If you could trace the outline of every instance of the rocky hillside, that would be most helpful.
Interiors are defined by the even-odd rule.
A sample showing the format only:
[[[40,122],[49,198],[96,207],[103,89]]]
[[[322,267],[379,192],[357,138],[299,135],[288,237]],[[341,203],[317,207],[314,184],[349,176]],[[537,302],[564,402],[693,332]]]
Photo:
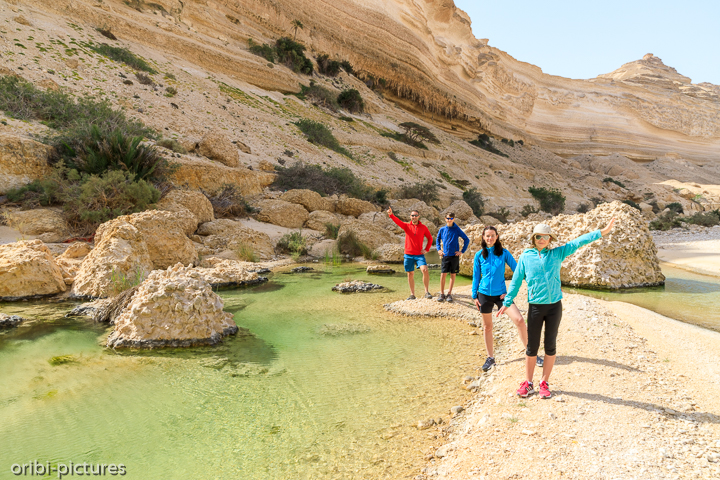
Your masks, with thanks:
[[[44,89],[65,89],[75,95],[90,94],[109,99],[113,105],[185,147],[191,153],[171,155],[182,165],[175,177],[176,183],[213,191],[225,183],[239,184],[246,195],[258,194],[273,178],[263,171],[299,160],[325,166],[346,166],[376,186],[395,189],[404,184],[434,180],[441,188],[440,206],[446,206],[468,188],[477,187],[487,200],[486,211],[519,212],[524,205],[536,205],[527,190],[530,185],[559,188],[567,198],[566,211],[572,212],[582,203],[613,200],[656,201],[659,206],[680,201],[688,212],[720,204],[706,184],[720,184],[720,168],[709,155],[718,150],[719,105],[715,86],[694,85],[652,56],[610,77],[585,81],[546,76],[539,68],[519,62],[471,36],[469,17],[448,2],[260,2],[160,1],[12,0],[0,4],[5,50],[0,58],[2,75],[17,75]],[[248,38],[258,45],[296,34],[311,58],[323,53],[354,65],[355,76],[342,72],[335,77],[302,74],[249,52]],[[44,153],[29,137],[48,131],[42,123],[20,121],[7,117],[0,127],[3,143],[3,189],[43,175],[43,168],[28,171],[30,158]],[[335,93],[354,87],[364,98],[365,112],[358,115],[314,105],[310,98],[292,95],[313,81]],[[294,123],[303,118],[326,124],[351,157],[309,143]],[[127,49],[148,62],[158,72],[141,81],[129,65],[112,60],[92,48],[103,44]],[[427,126],[440,140],[423,150],[397,140],[400,123],[410,121]],[[483,132],[489,133],[493,152],[468,143]],[[100,34],[98,29],[112,33],[116,41]],[[292,20],[300,20],[302,28],[293,28]]]

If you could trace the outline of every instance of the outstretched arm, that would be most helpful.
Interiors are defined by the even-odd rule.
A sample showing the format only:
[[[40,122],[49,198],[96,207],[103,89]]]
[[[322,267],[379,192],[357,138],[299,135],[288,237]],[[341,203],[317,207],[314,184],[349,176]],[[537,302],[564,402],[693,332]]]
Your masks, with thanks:
[[[405,222],[403,222],[394,215],[391,207],[389,207],[387,211],[388,214],[390,219],[395,223],[402,229],[407,232],[407,226]]]
[[[606,227],[600,230],[602,236],[605,236],[610,233],[610,232],[614,226],[616,219],[617,218],[613,217],[612,218]]]
[[[615,221],[615,217],[613,217],[608,224],[602,229],[582,235],[560,247],[552,250],[553,254],[560,255],[563,260],[574,253],[580,248],[592,242],[597,240],[606,235],[611,231],[614,226]]]

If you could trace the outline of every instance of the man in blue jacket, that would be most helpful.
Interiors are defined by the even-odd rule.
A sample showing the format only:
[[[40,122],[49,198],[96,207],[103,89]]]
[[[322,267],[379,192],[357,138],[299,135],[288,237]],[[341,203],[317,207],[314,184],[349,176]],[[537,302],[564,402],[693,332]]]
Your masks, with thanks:
[[[459,265],[460,257],[467,249],[469,245],[469,239],[462,229],[454,223],[455,214],[450,212],[445,215],[446,225],[439,230],[437,235],[436,242],[438,253],[441,258],[441,292],[438,298],[440,302],[444,301],[453,302],[452,291],[456,275],[459,271]],[[444,294],[446,277],[449,272],[450,276],[450,283],[447,296]],[[464,240],[462,251],[460,251],[459,242],[460,237]]]

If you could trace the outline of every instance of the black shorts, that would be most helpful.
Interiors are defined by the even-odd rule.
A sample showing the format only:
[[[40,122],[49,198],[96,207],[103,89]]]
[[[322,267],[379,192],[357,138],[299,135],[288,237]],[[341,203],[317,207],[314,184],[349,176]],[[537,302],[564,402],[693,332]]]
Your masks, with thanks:
[[[451,256],[443,256],[441,262],[441,273],[446,273],[455,274],[459,273],[460,257],[455,255]]]
[[[478,292],[477,298],[481,305],[480,309],[481,313],[486,314],[492,313],[493,306],[497,306],[499,310],[503,305],[503,299],[499,296],[491,296],[482,294]]]

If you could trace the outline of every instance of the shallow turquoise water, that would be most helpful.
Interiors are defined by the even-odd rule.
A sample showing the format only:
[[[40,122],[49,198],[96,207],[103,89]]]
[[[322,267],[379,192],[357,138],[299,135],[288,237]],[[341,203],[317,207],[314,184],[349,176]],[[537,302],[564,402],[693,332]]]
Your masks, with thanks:
[[[198,479],[397,478],[417,473],[429,438],[411,426],[423,418],[445,416],[451,406],[463,403],[468,394],[458,387],[460,377],[470,372],[477,359],[469,354],[481,337],[469,337],[461,321],[445,319],[412,319],[386,314],[381,305],[407,296],[406,280],[402,272],[390,277],[368,276],[356,264],[308,274],[275,274],[270,283],[252,289],[222,292],[228,311],[234,311],[237,324],[255,335],[234,337],[217,347],[164,351],[116,353],[100,346],[110,330],[83,320],[62,318],[68,305],[0,304],[2,312],[34,312],[35,320],[0,335],[0,478],[18,478],[9,473],[11,464],[34,461],[57,463],[80,462],[125,464],[128,473],[124,478],[149,479],[188,478]],[[374,281],[395,291],[344,296],[330,291],[331,286],[347,277]],[[74,355],[71,362],[53,367],[47,360],[58,355]],[[439,273],[432,271],[432,285],[437,286]],[[325,335],[326,330],[357,333]],[[457,278],[460,285],[468,285],[469,279]]]

